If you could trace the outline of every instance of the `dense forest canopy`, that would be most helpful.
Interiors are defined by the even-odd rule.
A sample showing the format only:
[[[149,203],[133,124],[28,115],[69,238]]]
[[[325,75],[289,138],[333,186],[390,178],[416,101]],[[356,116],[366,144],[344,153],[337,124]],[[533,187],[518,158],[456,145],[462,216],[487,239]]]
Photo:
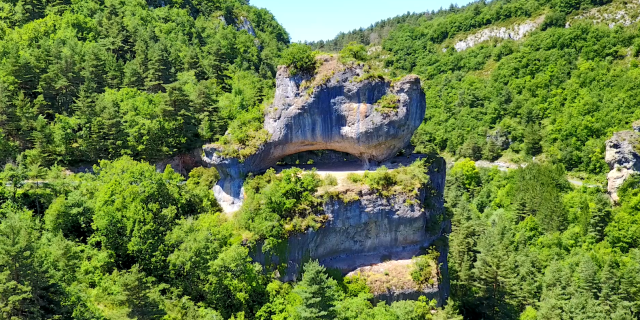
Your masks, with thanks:
[[[0,176],[0,319],[416,319],[475,319],[636,319],[640,318],[640,179],[634,176],[621,187],[619,205],[614,207],[599,186],[574,187],[566,178],[568,172],[601,180],[608,169],[604,159],[604,141],[640,117],[640,37],[637,24],[613,27],[573,18],[610,0],[508,0],[480,1],[435,12],[402,15],[324,42],[291,45],[286,31],[267,10],[253,7],[245,0],[144,1],[134,0],[0,0],[0,163],[4,166]],[[272,98],[277,64],[287,64],[295,75],[315,70],[315,50],[340,53],[340,62],[365,64],[370,76],[392,79],[411,73],[420,74],[428,101],[427,116],[412,140],[417,152],[440,153],[458,160],[447,173],[446,208],[453,221],[449,252],[451,299],[444,310],[426,299],[376,304],[363,278],[345,278],[311,260],[298,283],[280,283],[275,272],[249,258],[255,241],[265,241],[267,250],[275,250],[289,234],[323,226],[318,190],[336,182],[295,168],[278,174],[271,171],[246,181],[247,201],[235,219],[222,214],[211,190],[219,177],[214,169],[197,168],[186,179],[169,168],[160,174],[150,163],[218,141],[231,154],[242,156],[264,141],[262,108]],[[428,181],[422,166],[399,171],[382,170],[350,179],[383,193],[415,191],[414,184]],[[493,39],[462,51],[455,50],[454,43],[488,26],[507,26],[544,16],[541,26],[520,41]],[[473,160],[501,159],[529,165],[509,172],[478,168]],[[92,174],[71,174],[62,167],[94,165]]]
[[[571,20],[571,28],[565,28],[568,18],[583,10],[606,4],[608,1],[496,1],[488,3],[477,2],[460,9],[455,7],[435,13],[403,16],[378,23],[369,28],[341,35],[331,42],[310,44],[315,47],[328,49],[349,47],[349,42],[371,44],[367,35],[386,36],[375,42],[383,52],[378,54],[391,77],[414,72],[422,77],[429,105],[425,121],[412,141],[423,151],[431,150],[476,160],[494,160],[503,156],[510,161],[521,162],[540,156],[574,171],[601,175],[609,169],[604,161],[604,142],[612,133],[626,128],[640,117],[637,107],[638,57],[640,50],[640,36],[635,25],[611,27],[588,20]],[[453,44],[482,27],[505,21],[512,23],[545,15],[540,29],[521,41],[494,39],[461,51],[454,49]]]
[[[4,1],[0,3],[0,127],[0,147],[3,161],[27,150],[25,156],[44,165],[56,163],[69,166],[128,155],[136,159],[156,160],[201,146],[205,142],[215,141],[225,132],[229,122],[242,113],[261,104],[270,95],[279,55],[289,42],[288,34],[267,10],[255,8],[240,0],[206,1],[84,1]]]

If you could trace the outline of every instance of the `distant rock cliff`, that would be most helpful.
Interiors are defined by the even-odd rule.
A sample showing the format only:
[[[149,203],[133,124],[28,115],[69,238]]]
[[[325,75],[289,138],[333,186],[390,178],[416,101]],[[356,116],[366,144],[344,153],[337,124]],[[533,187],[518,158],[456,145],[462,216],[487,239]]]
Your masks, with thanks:
[[[634,131],[624,131],[615,133],[611,139],[606,142],[606,150],[605,159],[611,170],[608,175],[608,191],[613,201],[618,202],[619,200],[617,192],[622,185],[631,175],[640,173],[640,155],[638,152],[638,146],[640,143],[640,121],[633,124]]]
[[[355,66],[341,69],[328,74],[321,83],[307,88],[303,87],[303,83],[310,83],[310,77],[290,76],[287,68],[281,67],[277,75],[276,84],[276,92],[274,102],[265,112],[264,128],[270,133],[271,139],[254,154],[243,161],[233,158],[221,157],[214,145],[204,147],[204,160],[218,169],[222,178],[215,191],[218,200],[227,211],[237,211],[242,203],[242,181],[246,174],[260,172],[275,165],[280,159],[293,154],[315,150],[333,150],[352,154],[367,164],[371,161],[380,162],[394,156],[409,143],[414,131],[418,128],[424,117],[426,109],[425,95],[418,77],[409,75],[394,84],[379,78],[365,79],[362,67]],[[385,96],[391,96],[398,101],[394,108],[382,110],[377,104]]]
[[[544,15],[533,20],[526,21],[522,23],[513,25],[508,27],[490,27],[479,31],[473,34],[469,35],[464,39],[457,42],[454,46],[457,51],[463,51],[483,42],[488,41],[494,38],[508,40],[506,39],[520,40],[530,33],[538,29],[544,20]]]

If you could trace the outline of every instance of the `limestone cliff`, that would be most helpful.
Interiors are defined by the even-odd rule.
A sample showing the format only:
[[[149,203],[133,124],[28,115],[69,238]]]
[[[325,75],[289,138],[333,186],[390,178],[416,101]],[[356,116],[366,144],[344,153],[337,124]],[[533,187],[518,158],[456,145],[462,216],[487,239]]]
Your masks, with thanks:
[[[522,23],[513,25],[508,27],[490,27],[469,35],[455,43],[454,48],[459,52],[473,47],[483,42],[485,42],[495,38],[507,40],[507,39],[516,40],[520,40],[530,33],[538,29],[544,20],[544,16],[540,16],[534,20],[529,20]]]
[[[226,211],[231,212],[238,210],[242,202],[242,181],[246,174],[260,172],[275,165],[280,159],[293,154],[315,150],[333,150],[351,154],[361,159],[364,163],[384,161],[394,156],[409,143],[414,131],[419,127],[425,115],[426,103],[418,76],[408,76],[395,83],[379,78],[366,79],[363,69],[359,66],[334,70],[318,82],[319,75],[315,77],[290,76],[287,68],[281,67],[276,77],[276,92],[273,104],[265,112],[264,127],[272,138],[253,155],[241,161],[238,159],[221,157],[214,145],[204,146],[204,160],[217,168],[221,176],[221,180],[215,190],[216,196]],[[391,96],[397,99],[397,105],[391,110],[383,110],[376,104],[385,96]],[[303,84],[314,83],[311,87],[305,88]]]
[[[421,190],[416,198],[411,202],[408,196],[399,195],[391,197],[383,197],[374,192],[365,190],[359,196],[358,200],[346,202],[341,199],[331,199],[324,202],[324,213],[331,217],[324,226],[316,231],[310,231],[290,237],[286,243],[286,249],[278,255],[265,255],[259,245],[253,254],[255,260],[267,265],[271,262],[275,265],[286,262],[286,269],[282,270],[281,277],[287,281],[296,280],[300,273],[303,264],[310,259],[315,259],[328,268],[338,269],[345,273],[351,272],[361,267],[372,265],[387,261],[408,259],[421,254],[437,240],[449,232],[450,222],[444,215],[444,200],[443,196],[446,173],[446,165],[444,159],[438,159],[429,168],[430,183]],[[444,281],[436,287],[424,293],[441,301],[445,301],[448,294],[448,281]],[[438,248],[441,252],[443,272],[446,276],[446,248]],[[383,299],[394,299],[392,296]],[[405,291],[397,294],[407,294]]]
[[[611,139],[606,142],[606,150],[605,159],[611,170],[608,175],[608,191],[613,201],[618,202],[619,200],[617,192],[627,178],[634,174],[640,173],[640,155],[637,148],[640,141],[640,123],[636,122],[633,126],[635,131],[624,131],[615,133]]]

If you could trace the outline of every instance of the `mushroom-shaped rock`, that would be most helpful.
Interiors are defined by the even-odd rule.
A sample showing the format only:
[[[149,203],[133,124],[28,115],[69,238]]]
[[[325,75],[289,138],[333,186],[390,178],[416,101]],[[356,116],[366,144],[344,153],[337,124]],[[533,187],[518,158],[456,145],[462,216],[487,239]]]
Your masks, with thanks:
[[[228,213],[238,210],[242,202],[242,185],[245,174],[261,172],[275,165],[278,161],[286,156],[306,151],[321,150],[333,150],[351,154],[361,159],[366,166],[372,161],[381,162],[393,157],[403,148],[407,146],[414,132],[422,122],[426,109],[425,95],[418,77],[411,74],[394,83],[387,81],[380,77],[367,77],[361,67],[351,67],[331,72],[318,83],[319,74],[313,79],[297,76],[290,76],[288,68],[280,67],[276,79],[276,92],[273,104],[265,110],[264,127],[272,137],[257,152],[243,160],[221,157],[214,145],[204,146],[204,160],[218,169],[222,179],[214,189],[219,202]],[[312,88],[303,87],[312,82]]]

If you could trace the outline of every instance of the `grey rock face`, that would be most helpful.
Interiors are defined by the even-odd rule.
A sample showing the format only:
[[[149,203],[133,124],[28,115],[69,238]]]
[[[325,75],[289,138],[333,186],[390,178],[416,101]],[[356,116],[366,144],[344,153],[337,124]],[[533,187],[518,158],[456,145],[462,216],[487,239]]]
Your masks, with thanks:
[[[383,197],[373,192],[364,192],[359,200],[346,203],[340,199],[329,200],[325,202],[324,209],[330,220],[321,228],[316,231],[311,230],[303,234],[294,235],[288,239],[285,257],[266,256],[259,245],[253,255],[255,260],[268,265],[268,261],[277,263],[283,258],[287,263],[287,268],[281,276],[285,281],[295,280],[299,275],[303,264],[310,259],[316,259],[327,268],[339,269],[345,274],[364,266],[372,265],[388,260],[404,260],[419,255],[437,239],[450,230],[450,221],[443,221],[444,201],[443,196],[446,171],[446,164],[442,158],[430,167],[430,184],[420,191],[417,201],[409,202],[406,196]],[[446,251],[442,255],[446,260]]]
[[[636,148],[640,140],[640,134],[633,131],[624,131],[615,133],[613,137],[606,142],[606,150],[605,159],[611,170],[608,175],[608,191],[613,201],[618,202],[619,200],[617,192],[627,178],[634,174],[640,173],[640,156]]]
[[[354,78],[364,75],[362,68],[349,68],[335,73],[326,79],[325,83],[315,88],[306,90],[301,87],[303,81],[311,79],[298,76],[290,78],[288,69],[281,67],[278,72],[275,98],[273,105],[266,110],[264,127],[271,135],[271,140],[261,147],[258,152],[241,162],[236,159],[229,159],[218,156],[214,146],[204,146],[204,160],[218,169],[222,178],[217,189],[220,203],[225,209],[236,210],[241,202],[240,180],[250,173],[260,172],[275,165],[282,158],[297,153],[316,150],[332,150],[352,154],[367,164],[371,161],[380,162],[392,157],[408,144],[414,132],[422,122],[426,109],[425,96],[421,88],[420,79],[416,76],[408,76],[394,84],[379,79],[358,81]],[[381,112],[375,104],[384,96],[390,93],[396,95],[399,101],[397,109],[390,112]]]
[[[247,18],[243,17],[242,16],[237,26],[237,28],[240,32],[240,30],[244,30],[254,37],[256,37],[256,34],[254,29],[251,23]]]
[[[493,38],[519,40],[540,27],[544,20],[544,15],[533,20],[529,20],[509,27],[492,27],[481,30],[468,36],[464,39],[459,41],[454,45],[455,49],[459,52],[473,47],[480,43],[490,40]]]

